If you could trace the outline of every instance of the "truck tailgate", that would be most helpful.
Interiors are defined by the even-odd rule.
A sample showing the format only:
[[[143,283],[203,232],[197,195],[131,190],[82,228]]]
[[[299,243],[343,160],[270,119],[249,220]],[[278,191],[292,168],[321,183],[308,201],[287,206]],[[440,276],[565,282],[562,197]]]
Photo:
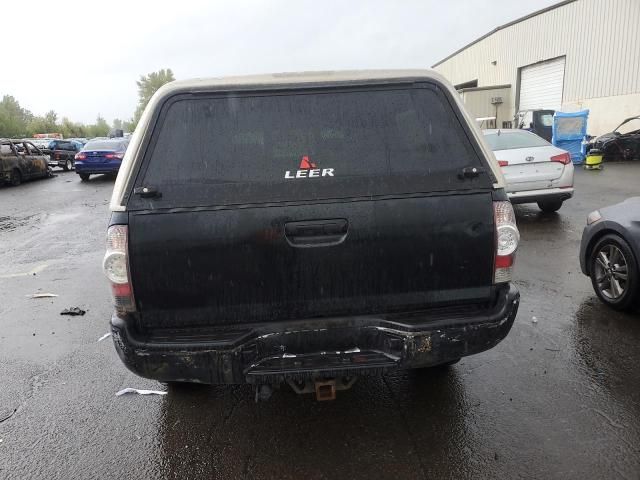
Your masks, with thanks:
[[[131,213],[130,263],[135,297],[140,308],[142,326],[166,327],[194,325],[226,325],[327,316],[403,311],[451,302],[484,301],[490,296],[493,268],[494,235],[491,193],[468,193],[419,196],[413,195],[345,202],[335,201],[251,208],[185,209],[179,212]]]

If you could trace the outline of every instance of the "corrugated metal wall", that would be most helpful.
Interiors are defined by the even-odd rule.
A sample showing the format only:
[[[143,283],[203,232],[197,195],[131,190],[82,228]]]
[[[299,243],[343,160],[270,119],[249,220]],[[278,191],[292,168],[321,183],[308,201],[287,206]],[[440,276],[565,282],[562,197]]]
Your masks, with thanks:
[[[519,68],[537,62],[562,56],[566,56],[563,102],[573,102],[593,98],[640,93],[640,0],[578,0],[533,17],[500,30],[434,67],[454,84],[458,84],[476,79],[479,87],[501,84],[512,84],[512,101],[515,106]]]

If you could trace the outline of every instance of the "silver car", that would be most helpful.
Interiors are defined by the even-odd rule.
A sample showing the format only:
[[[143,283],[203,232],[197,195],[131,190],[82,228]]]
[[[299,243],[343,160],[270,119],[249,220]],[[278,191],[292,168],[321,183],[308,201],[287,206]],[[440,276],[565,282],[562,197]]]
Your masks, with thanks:
[[[573,183],[574,169],[569,153],[552,145],[540,137],[526,130],[514,129],[484,130],[485,139],[493,151],[500,165],[507,184],[506,189],[508,196],[513,204],[524,203],[537,203],[540,209],[545,212],[554,212],[560,209],[564,201],[572,197],[574,193]]]

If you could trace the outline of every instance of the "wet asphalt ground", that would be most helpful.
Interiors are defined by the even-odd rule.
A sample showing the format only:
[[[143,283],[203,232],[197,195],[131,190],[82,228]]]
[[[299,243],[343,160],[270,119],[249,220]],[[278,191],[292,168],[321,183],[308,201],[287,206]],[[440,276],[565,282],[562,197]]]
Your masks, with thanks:
[[[0,479],[177,478],[300,478],[309,479],[410,478],[559,478],[563,479],[606,478],[640,479],[640,316],[617,313],[600,304],[579,268],[577,253],[586,215],[594,209],[640,193],[640,164],[608,165],[603,172],[576,171],[576,197],[565,204],[558,214],[542,215],[534,205],[516,207],[522,239],[515,272],[523,303],[510,335],[493,350],[465,359],[448,370],[397,373],[381,378],[360,379],[349,392],[339,392],[336,401],[318,403],[312,396],[298,396],[286,387],[276,392],[268,402],[257,404],[249,386],[197,387],[163,396],[114,396],[123,387],[167,390],[164,385],[136,377],[121,364],[110,340],[97,341],[107,330],[111,310],[109,291],[100,267],[112,180],[102,176],[83,184],[73,172],[11,188],[0,188]],[[60,316],[60,311],[75,305],[87,310],[85,317]],[[32,293],[56,293],[56,298],[28,299]]]

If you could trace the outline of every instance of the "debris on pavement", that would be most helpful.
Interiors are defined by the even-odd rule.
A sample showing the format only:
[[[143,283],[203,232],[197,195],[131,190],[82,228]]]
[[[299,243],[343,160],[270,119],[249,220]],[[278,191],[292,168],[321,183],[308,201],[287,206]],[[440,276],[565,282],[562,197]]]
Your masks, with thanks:
[[[57,294],[49,293],[37,293],[33,294],[27,295],[28,298],[34,298],[32,299],[43,298],[51,298],[58,297],[58,295]]]
[[[0,418],[0,423],[1,423],[7,420],[13,416],[17,411],[17,409],[15,408],[7,412],[4,412]]]
[[[97,342],[100,342],[110,336],[111,336],[111,332],[109,332],[105,334],[98,339]]]
[[[134,393],[142,395],[165,395],[169,392],[164,391],[146,390],[131,388],[124,388],[116,393],[115,395],[117,396],[121,396],[128,393]]]
[[[74,316],[81,315],[85,315],[86,311],[81,309],[78,307],[70,307],[72,308],[65,309],[59,314],[62,315],[70,315]]]
[[[537,317],[533,316],[532,319],[532,323],[534,323],[534,324],[538,322],[538,321]]]

